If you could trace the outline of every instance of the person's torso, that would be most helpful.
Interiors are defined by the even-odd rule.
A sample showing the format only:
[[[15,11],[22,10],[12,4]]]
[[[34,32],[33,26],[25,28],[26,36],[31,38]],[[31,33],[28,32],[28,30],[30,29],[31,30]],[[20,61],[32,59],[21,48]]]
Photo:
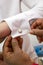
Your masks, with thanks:
[[[12,16],[16,14],[20,13],[21,7],[21,0],[0,0],[0,19],[6,18],[10,16]],[[39,0],[22,0],[25,5],[29,8],[32,8],[37,5],[38,1],[41,1]]]

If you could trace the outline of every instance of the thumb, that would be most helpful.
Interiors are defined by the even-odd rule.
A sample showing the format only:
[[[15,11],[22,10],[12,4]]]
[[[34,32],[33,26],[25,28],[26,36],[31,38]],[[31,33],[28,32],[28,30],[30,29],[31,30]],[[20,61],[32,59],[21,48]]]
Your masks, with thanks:
[[[43,35],[43,30],[37,29],[32,29],[30,32],[30,34],[36,35],[42,37]]]
[[[18,41],[17,40],[13,38],[12,41],[12,45],[13,51],[20,49],[19,48]]]

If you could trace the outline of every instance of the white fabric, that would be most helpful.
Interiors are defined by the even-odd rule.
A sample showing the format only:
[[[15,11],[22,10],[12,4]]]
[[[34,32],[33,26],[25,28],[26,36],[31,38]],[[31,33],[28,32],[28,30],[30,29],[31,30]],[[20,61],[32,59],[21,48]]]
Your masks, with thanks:
[[[23,42],[23,48],[22,49],[23,49],[23,51],[24,51],[29,54],[32,59],[35,59],[35,62],[37,63],[37,59],[34,58],[37,58],[37,56],[32,45],[31,46],[30,39],[29,39],[29,34],[27,34],[27,31],[29,31],[30,30],[29,23],[28,24],[29,20],[43,17],[43,0],[35,0],[35,1],[34,0],[0,0],[0,21],[1,19],[4,19],[7,23],[10,28],[12,32],[11,35],[12,35],[12,37],[19,36],[19,35],[22,35],[22,36],[24,40],[23,40],[24,42]],[[24,4],[29,8],[30,8],[30,10],[26,12],[20,14],[18,14],[19,13],[21,12],[21,1],[23,1]],[[22,29],[22,33],[18,33],[18,30],[20,28]],[[13,16],[13,15],[16,15],[16,16]],[[7,17],[10,17],[10,18],[7,18]],[[16,15],[17,13],[18,15]],[[6,20],[5,18],[7,18]],[[30,23],[32,23],[30,22]],[[10,16],[11,16],[11,17]],[[33,51],[34,51],[34,52]],[[30,54],[31,53],[31,54]]]
[[[16,14],[20,13],[20,0],[0,0],[0,20],[1,20],[10,16],[16,15]]]
[[[23,2],[29,9],[31,9],[35,7],[38,5],[38,2],[40,6],[43,5],[43,4],[40,4],[43,3],[43,0],[35,0],[35,1],[34,0],[0,0],[0,20],[15,15],[21,12],[21,1]],[[39,3],[40,1],[42,1],[41,3]],[[43,8],[41,8],[39,7],[40,9],[43,9]]]

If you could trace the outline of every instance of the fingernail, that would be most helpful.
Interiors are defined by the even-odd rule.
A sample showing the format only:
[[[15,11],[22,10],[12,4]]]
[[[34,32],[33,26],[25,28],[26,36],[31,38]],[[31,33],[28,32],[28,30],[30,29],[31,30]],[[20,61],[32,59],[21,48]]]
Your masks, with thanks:
[[[12,43],[17,43],[17,40],[16,39],[12,39]]]
[[[31,29],[30,34],[33,34],[33,30],[32,31]]]

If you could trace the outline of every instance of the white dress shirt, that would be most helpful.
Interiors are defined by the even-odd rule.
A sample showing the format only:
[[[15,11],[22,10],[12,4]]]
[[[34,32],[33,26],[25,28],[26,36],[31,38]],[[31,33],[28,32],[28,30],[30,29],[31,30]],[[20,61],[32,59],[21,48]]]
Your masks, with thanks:
[[[43,10],[43,0],[34,0],[36,1],[32,0],[0,0],[0,20],[8,17],[13,16],[20,13],[21,11],[21,1],[30,9],[29,12],[32,8],[32,11],[34,10],[36,11],[34,15],[34,17],[37,11],[38,15],[40,12],[40,16],[42,14]],[[31,15],[32,13],[31,11]],[[36,10],[36,8],[37,8],[37,9]]]
[[[38,18],[42,18],[43,16],[43,0],[1,0],[0,5],[0,20],[4,19],[8,25],[12,32],[11,31],[11,36],[14,37],[20,36],[23,37],[23,43],[22,47],[23,51],[24,51],[28,54],[29,54],[31,58],[35,60],[36,63],[39,63],[37,61],[37,59],[38,61],[37,56],[31,43],[30,44],[29,33],[28,35],[30,28],[29,23],[31,24],[31,22],[30,20]],[[21,1],[31,10],[21,13],[19,12],[21,12]],[[18,15],[16,15],[17,13]],[[14,17],[14,15],[15,15],[15,16]],[[8,17],[9,17],[9,18],[8,19]],[[6,19],[5,20],[5,18],[6,18]],[[32,20],[32,22],[33,22],[33,21]],[[19,14],[19,13],[20,13],[20,14]],[[29,22],[29,21],[30,21],[30,22]]]

